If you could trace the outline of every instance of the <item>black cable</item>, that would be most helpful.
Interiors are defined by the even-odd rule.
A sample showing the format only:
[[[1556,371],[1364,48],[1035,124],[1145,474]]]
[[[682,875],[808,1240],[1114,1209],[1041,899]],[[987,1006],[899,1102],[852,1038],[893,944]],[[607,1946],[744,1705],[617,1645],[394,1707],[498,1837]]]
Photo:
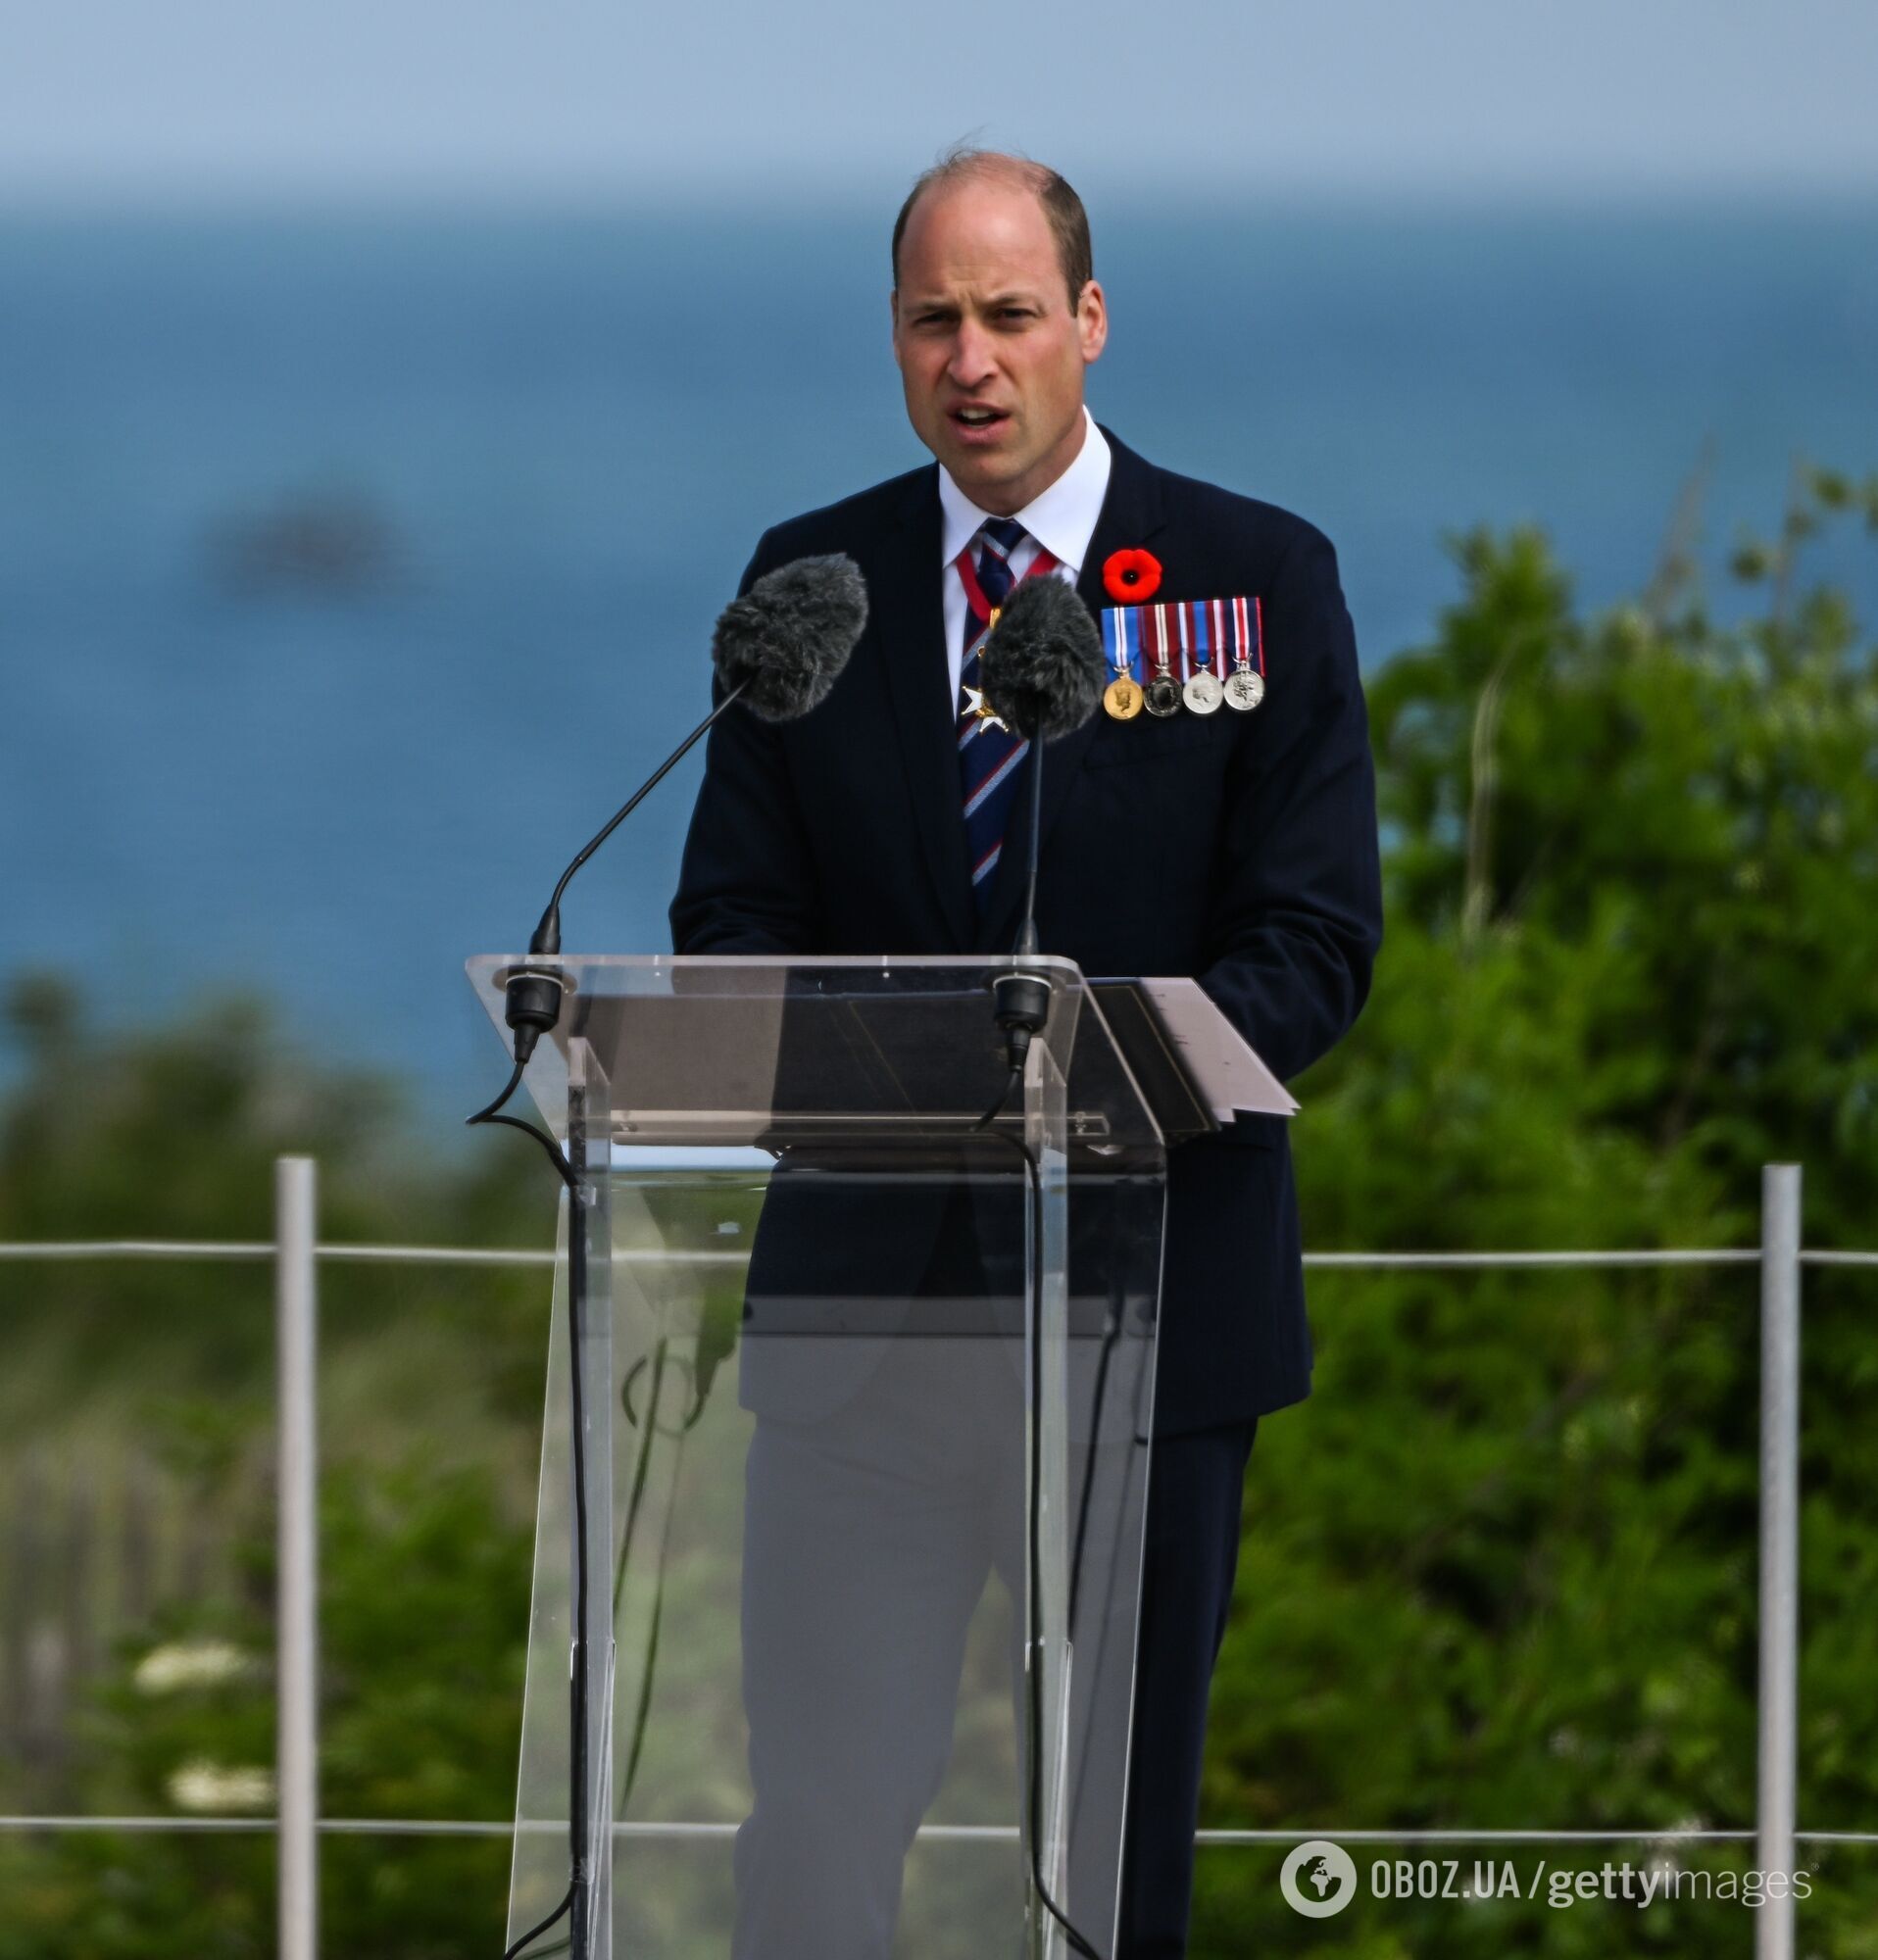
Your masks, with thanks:
[[[1112,1299],[1099,1356],[1093,1392],[1093,1411],[1071,1557],[1068,1601],[1068,1624],[1072,1630],[1076,1624],[1084,1552],[1096,1473],[1096,1461],[1106,1399],[1107,1379],[1112,1352],[1120,1332],[1122,1310],[1113,1300],[1112,1294],[1120,1289],[1119,1271],[1112,1281]]]
[[[1076,1625],[1101,1434],[1106,1403],[1107,1382],[1113,1350],[1120,1334],[1125,1309],[1121,1296],[1124,1291],[1118,1264],[1112,1275],[1111,1299],[1096,1372],[1089,1442],[1086,1450],[1076,1528],[1071,1552],[1067,1609],[1067,1625],[1072,1632]],[[973,1127],[974,1132],[988,1131],[1006,1105],[1022,1070],[1013,1069],[995,1102]],[[1099,1676],[1101,1647],[1099,1642],[1097,1672]]]
[[[517,1960],[526,1946],[568,1913],[573,1901],[573,1887],[571,1884],[560,1904],[549,1914],[508,1947],[503,1956],[503,1960]]]
[[[639,1420],[630,1400],[631,1384],[651,1363],[652,1380],[611,1599],[612,1616],[617,1625],[635,1534],[648,1484],[653,1444],[659,1430],[658,1413],[668,1344],[663,1337],[650,1356],[642,1356],[629,1372],[620,1392],[627,1420],[637,1429]],[[633,1789],[649,1727],[675,1504],[667,1497],[654,1569],[652,1615],[626,1764],[617,1797],[617,1807],[623,1811]],[[704,1413],[704,1396],[696,1388],[695,1370],[685,1369],[693,1375],[692,1406],[676,1430],[664,1432],[676,1438],[671,1474],[676,1480],[684,1440]],[[674,1359],[669,1364],[675,1368],[686,1364]]]
[[[508,1947],[503,1960],[515,1960],[524,1947],[564,1916],[572,1914],[573,1945],[585,1946],[581,1892],[589,1877],[586,1841],[587,1690],[585,1656],[589,1589],[583,1387],[580,1367],[578,1303],[584,1293],[586,1249],[580,1179],[554,1138],[527,1120],[499,1113],[520,1082],[527,1057],[519,1054],[503,1092],[467,1121],[470,1125],[498,1124],[526,1133],[542,1146],[568,1192],[568,1226],[571,1468],[574,1501],[574,1611],[570,1678],[569,1845],[570,1878],[568,1892],[554,1911]]]
[[[569,1193],[577,1195],[579,1187],[577,1176],[560,1147],[550,1135],[525,1119],[499,1113],[519,1085],[525,1066],[525,1057],[519,1057],[504,1089],[489,1104],[466,1120],[466,1125],[494,1124],[512,1128],[531,1137],[544,1149]]]
[[[985,1133],[990,1132],[998,1117],[1003,1113],[1013,1091],[1021,1080],[1022,1066],[1018,1063],[1011,1068],[996,1100],[973,1126],[973,1133]]]
[[[590,1879],[587,1854],[587,1636],[589,1577],[583,1387],[579,1347],[580,1335],[579,1304],[587,1293],[587,1244],[577,1180],[570,1188],[568,1236],[569,1274],[568,1293],[570,1367],[571,1470],[574,1501],[575,1586],[570,1680],[569,1845],[570,1867],[570,1938],[574,1960],[586,1960],[592,1931],[585,1920],[583,1891]],[[606,1854],[611,1855],[610,1830]]]
[[[1032,1353],[1027,1447],[1030,1511],[1027,1556],[1026,1637],[1038,1673],[1038,1692],[1028,1699],[1028,1811],[1033,1880],[1040,1901],[1063,1930],[1073,1951],[1087,1960],[1102,1960],[1098,1950],[1079,1931],[1057,1904],[1045,1881],[1042,1863],[1042,1747],[1041,1560],[1038,1513],[1040,1505],[1042,1371],[1040,1350],[1041,1292],[1034,1258],[1026,1261],[1026,1317]],[[1043,1232],[1043,1199],[1041,1168],[1032,1151],[1013,1138],[1025,1162],[1033,1247],[1041,1248]]]
[[[1025,1167],[1028,1225],[1033,1256],[1025,1259],[1025,1320],[1031,1357],[1026,1446],[1027,1518],[1027,1559],[1025,1614],[1026,1669],[1036,1668],[1037,1691],[1026,1693],[1026,1819],[1032,1880],[1040,1902],[1064,1933],[1072,1950],[1084,1960],[1103,1960],[1099,1952],[1057,1904],[1045,1881],[1042,1863],[1042,1759],[1041,1562],[1039,1545],[1041,1392],[1040,1339],[1041,1294],[1036,1268],[1043,1241],[1043,1186],[1037,1154],[1019,1138],[991,1128],[1022,1071],[1013,1068],[998,1101],[974,1128],[1019,1152]]]
[[[1091,1508],[1106,1403],[1107,1384],[1111,1359],[1124,1324],[1126,1305],[1126,1279],[1123,1259],[1117,1251],[1112,1254],[1110,1297],[1096,1377],[1077,1525],[1071,1552],[1067,1617],[1072,1636],[1079,1623],[1078,1613]],[[1101,1683],[1112,1620],[1105,1610],[1098,1618],[1093,1656],[1084,1657],[1088,1678]],[[1114,1536],[1110,1550],[1112,1575],[1118,1563],[1127,1506],[1118,1501],[1114,1508]],[[1088,1789],[1080,1787],[1068,1814],[1072,1838]]]

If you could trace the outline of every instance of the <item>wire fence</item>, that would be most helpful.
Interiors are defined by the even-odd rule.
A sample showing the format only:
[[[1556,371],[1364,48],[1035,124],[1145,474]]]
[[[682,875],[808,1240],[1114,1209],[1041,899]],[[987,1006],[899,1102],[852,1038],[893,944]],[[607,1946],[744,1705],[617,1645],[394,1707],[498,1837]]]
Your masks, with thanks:
[[[278,1834],[281,1875],[281,1952],[285,1960],[312,1960],[318,1839],[323,1836],[509,1838],[518,1828],[512,1821],[321,1818],[317,1807],[316,1372],[314,1340],[318,1267],[324,1263],[552,1269],[554,1252],[321,1242],[318,1238],[316,1166],[310,1157],[276,1161],[276,1236],[267,1241],[104,1240],[0,1244],[0,1261],[239,1261],[271,1263],[274,1270],[277,1378],[279,1546],[277,1807],[273,1817],[0,1815],[0,1832],[145,1832]],[[1763,1169],[1760,1244],[1751,1248],[1491,1251],[1307,1252],[1307,1268],[1358,1272],[1753,1266],[1759,1268],[1761,1348],[1758,1555],[1759,1581],[1756,1815],[1753,1827],[1575,1831],[1517,1828],[1201,1830],[1201,1845],[1290,1844],[1327,1837],[1345,1842],[1415,1844],[1738,1842],[1754,1844],[1761,1871],[1791,1872],[1797,1845],[1878,1844],[1878,1832],[1802,1831],[1796,1819],[1801,1286],[1804,1267],[1878,1268],[1878,1251],[1805,1250],[1800,1242],[1801,1167],[1771,1164]],[[1756,1960],[1792,1960],[1795,1942],[1792,1893],[1756,1914]],[[747,1257],[742,1251],[618,1251],[617,1262],[736,1267]],[[728,1838],[734,1824],[619,1823],[617,1838]],[[1014,1828],[927,1826],[922,1837],[1012,1841]]]

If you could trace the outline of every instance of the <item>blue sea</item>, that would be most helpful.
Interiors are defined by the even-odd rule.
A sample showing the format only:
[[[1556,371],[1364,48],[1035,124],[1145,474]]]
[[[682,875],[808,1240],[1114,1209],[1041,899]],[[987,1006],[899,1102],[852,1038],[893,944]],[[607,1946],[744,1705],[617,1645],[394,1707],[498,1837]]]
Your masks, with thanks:
[[[238,986],[273,997],[297,1048],[399,1074],[437,1138],[500,1079],[502,1056],[460,970],[466,954],[521,945],[563,861],[705,708],[708,632],[764,525],[924,460],[904,421],[887,344],[885,204],[877,214],[384,213],[0,218],[0,980],[30,966],[70,973],[101,1021],[132,1024]],[[1633,592],[1649,577],[1679,492],[1706,451],[1705,556],[1717,568],[1736,535],[1776,525],[1796,454],[1861,472],[1878,467],[1878,203],[1733,208],[1712,203],[1642,210],[1138,208],[1099,213],[1097,267],[1111,297],[1112,341],[1090,385],[1096,413],[1151,458],[1302,511],[1336,540],[1366,665],[1425,639],[1457,588],[1443,536],[1479,522],[1544,524],[1590,606]],[[580,878],[565,913],[570,949],[662,950],[695,758]],[[1814,559],[1878,616],[1878,543],[1849,531]]]

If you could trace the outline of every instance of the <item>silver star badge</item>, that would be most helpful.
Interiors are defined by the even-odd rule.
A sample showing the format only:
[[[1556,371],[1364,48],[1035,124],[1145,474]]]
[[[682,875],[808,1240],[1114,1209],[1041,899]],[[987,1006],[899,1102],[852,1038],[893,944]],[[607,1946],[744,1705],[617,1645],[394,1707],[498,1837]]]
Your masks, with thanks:
[[[965,687],[964,691],[966,699],[968,711],[972,712],[981,724],[987,723],[1008,734],[1013,732],[986,699],[982,689]]]

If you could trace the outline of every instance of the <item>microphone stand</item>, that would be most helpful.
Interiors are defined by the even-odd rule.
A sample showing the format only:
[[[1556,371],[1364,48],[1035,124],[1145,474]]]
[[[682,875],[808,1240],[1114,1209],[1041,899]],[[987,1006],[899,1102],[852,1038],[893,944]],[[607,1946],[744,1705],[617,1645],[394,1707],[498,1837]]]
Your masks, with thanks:
[[[569,1076],[568,1132],[575,1163],[548,1132],[524,1119],[500,1112],[519,1085],[541,1036],[557,1026],[568,983],[556,960],[561,952],[560,903],[573,875],[717,720],[770,668],[783,685],[784,719],[809,711],[832,685],[865,622],[865,585],[851,560],[826,559],[811,578],[823,589],[805,596],[853,616],[823,621],[825,628],[847,632],[846,644],[831,662],[821,657],[805,666],[800,652],[779,654],[773,640],[746,650],[757,662],[567,865],[530,940],[526,961],[505,975],[505,1019],[514,1036],[514,1069],[502,1093],[468,1121],[506,1125],[534,1137],[568,1188],[571,1361],[571,1476],[575,1520],[573,1570],[574,1615],[570,1659],[569,1885],[559,1905],[510,1944],[503,1960],[515,1960],[540,1935],[566,1916],[572,1960],[600,1960],[592,1948],[611,1943],[604,1894],[596,1925],[594,1886],[611,1854],[611,1719],[591,1737],[589,1677],[597,1673],[604,1711],[611,1696],[612,1615],[595,1604],[590,1629],[589,1472],[584,1446],[583,1356],[610,1354],[611,1321],[592,1311],[610,1301],[610,1284],[593,1278],[589,1267],[608,1250],[604,1204],[608,1160],[599,1152],[598,1177],[590,1174],[584,1116],[585,1086]],[[768,628],[785,632],[800,625],[805,595],[801,577],[786,591],[792,568],[786,565],[757,581],[757,589],[769,588]],[[598,1367],[592,1387],[611,1402],[611,1358]],[[611,1531],[597,1526],[593,1557],[611,1559]],[[610,1608],[611,1587],[598,1599]]]
[[[1052,987],[1047,975],[1018,967],[998,976],[993,985],[995,1020],[1005,1034],[1007,1059],[1013,1077],[1022,1070],[1031,1040],[1043,1029],[1048,1013]],[[1030,741],[1031,777],[1028,796],[1026,891],[1023,916],[1013,957],[1018,961],[1037,958],[1040,951],[1035,918],[1036,890],[1040,845],[1041,782],[1044,742],[1041,730]]]
[[[510,1943],[503,1960],[513,1960],[558,1920],[568,1918],[570,1960],[596,1960],[592,1910],[597,1861],[611,1856],[611,1817],[595,1818],[591,1799],[596,1782],[602,1793],[611,1786],[610,1722],[596,1736],[590,1724],[596,1684],[605,1701],[611,1667],[611,1639],[601,1639],[594,1619],[588,1517],[593,1502],[585,1439],[589,1411],[583,1377],[596,1337],[589,1236],[598,1196],[584,1147],[572,1163],[551,1135],[524,1119],[502,1113],[541,1037],[557,1025],[567,982],[556,966],[522,965],[505,981],[505,1020],[514,1033],[515,1069],[501,1096],[468,1121],[519,1128],[540,1142],[568,1190],[568,1305],[570,1359],[570,1469],[574,1517],[569,1683],[569,1885],[557,1908]],[[750,686],[748,675],[725,695],[573,858],[562,874],[529,943],[528,959],[554,959],[561,952],[560,904],[573,875]],[[584,1128],[584,1087],[569,1082],[569,1138]],[[610,1361],[592,1386],[603,1396],[610,1394]],[[610,1346],[610,1328],[597,1341],[602,1351]],[[610,1586],[596,1596],[611,1602]]]
[[[995,1019],[1005,1036],[1009,1074],[1006,1091],[980,1127],[1016,1149],[1022,1156],[1025,1182],[1024,1283],[1026,1372],[1024,1681],[1025,1835],[1028,1838],[1028,1876],[1035,1897],[1026,1936],[1030,1960],[1043,1960],[1065,1944],[1085,1960],[1100,1960],[1096,1949],[1069,1918],[1053,1893],[1054,1877],[1046,1878],[1043,1836],[1045,1679],[1041,1618],[1042,1567],[1041,1545],[1043,1381],[1043,1167],[1028,1136],[1007,1136],[991,1129],[1011,1091],[1020,1083],[1032,1042],[1047,1022],[1052,994],[1049,974],[1024,967],[1041,956],[1035,916],[1041,823],[1043,737],[1041,728],[1031,737],[1025,902],[1012,967],[992,981]],[[1066,1791],[1071,1628],[1064,1625],[1056,1743],[1058,1758],[1048,1779],[1057,1799],[1057,1828],[1061,1832]],[[1078,1528],[1068,1598],[1076,1596],[1083,1534]],[[1093,1475],[1094,1434],[1085,1478]]]
[[[530,940],[528,955],[531,959],[557,956],[561,951],[560,903],[573,875],[751,685],[751,674],[726,693],[724,697],[576,855],[564,871]],[[505,984],[505,1019],[515,1034],[515,1052],[519,1065],[526,1063],[540,1036],[556,1026],[566,983],[555,969],[522,966],[510,974]]]

